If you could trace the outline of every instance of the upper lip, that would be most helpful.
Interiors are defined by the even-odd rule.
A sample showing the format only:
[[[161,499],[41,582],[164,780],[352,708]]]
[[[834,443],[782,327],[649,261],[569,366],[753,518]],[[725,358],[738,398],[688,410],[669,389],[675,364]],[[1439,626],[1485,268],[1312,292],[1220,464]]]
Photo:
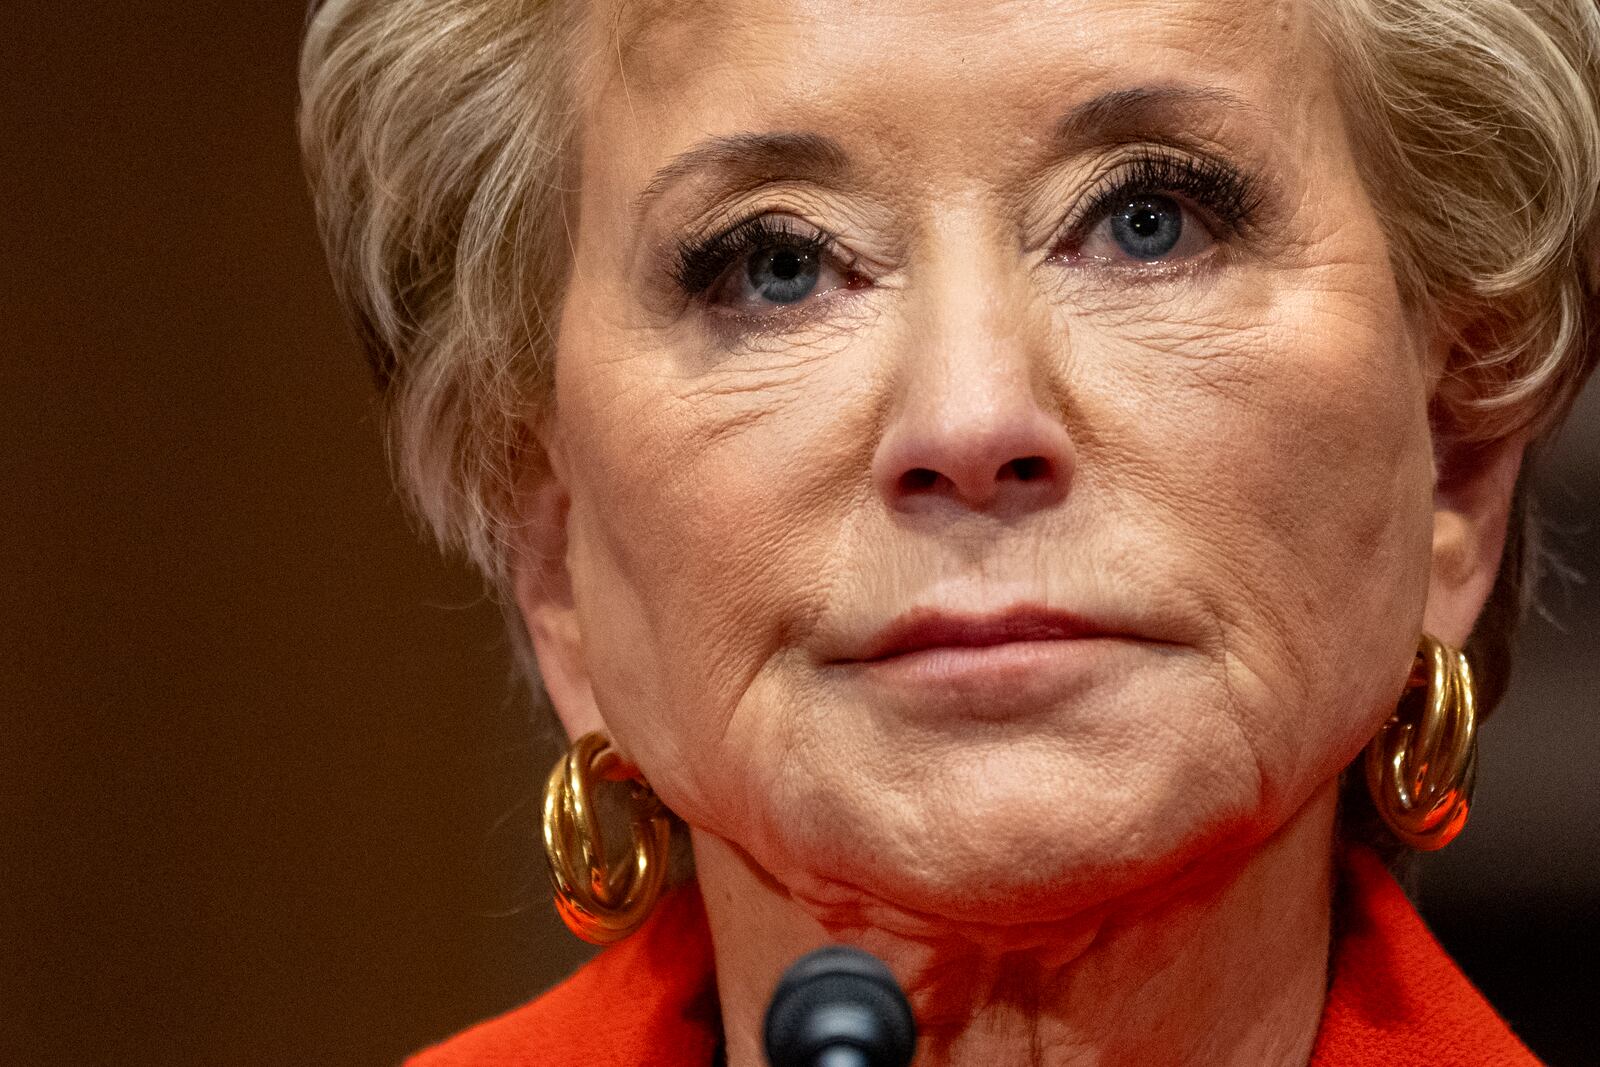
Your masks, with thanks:
[[[899,616],[868,640],[858,653],[847,658],[857,661],[872,661],[932,648],[949,647],[981,647],[1012,642],[1068,639],[1105,634],[1105,630],[1068,613],[1033,605],[1017,605],[998,612],[986,614],[960,614],[925,608],[914,609]]]

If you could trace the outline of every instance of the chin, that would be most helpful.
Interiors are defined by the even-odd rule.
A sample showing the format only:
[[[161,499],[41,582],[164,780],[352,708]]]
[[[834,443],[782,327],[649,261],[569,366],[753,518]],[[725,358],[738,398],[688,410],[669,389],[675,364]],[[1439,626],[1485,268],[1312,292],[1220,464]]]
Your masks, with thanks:
[[[1156,891],[1216,859],[1224,863],[1271,834],[1256,796],[1192,789],[1188,773],[1164,774],[1150,765],[1097,789],[1060,789],[1059,760],[1052,774],[1012,755],[1012,773],[1003,778],[932,780],[922,804],[843,803],[837,794],[822,802],[816,818],[788,823],[790,831],[776,846],[771,871],[828,928],[869,926],[920,938],[967,927],[970,936],[1003,935],[1006,927],[1025,938],[1029,929],[1087,918],[1120,898]],[[1081,776],[1092,781],[1100,777],[1087,767]]]

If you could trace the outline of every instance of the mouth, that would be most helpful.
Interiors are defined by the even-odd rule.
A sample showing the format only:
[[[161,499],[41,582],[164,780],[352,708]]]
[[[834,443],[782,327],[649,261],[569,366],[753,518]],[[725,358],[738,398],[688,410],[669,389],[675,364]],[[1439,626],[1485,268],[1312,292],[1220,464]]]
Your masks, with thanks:
[[[856,654],[844,658],[844,662],[873,663],[942,650],[974,650],[1021,643],[1066,641],[1093,637],[1114,636],[1107,629],[1065,612],[1047,609],[1039,605],[1019,604],[995,613],[985,614],[960,614],[925,608],[914,609],[898,617],[868,640]]]
[[[959,717],[1014,718],[1031,715],[1083,691],[1118,656],[1140,641],[1135,635],[1033,602],[1020,602],[995,612],[969,614],[924,607],[906,612],[833,663],[884,702],[920,716],[946,705]]]

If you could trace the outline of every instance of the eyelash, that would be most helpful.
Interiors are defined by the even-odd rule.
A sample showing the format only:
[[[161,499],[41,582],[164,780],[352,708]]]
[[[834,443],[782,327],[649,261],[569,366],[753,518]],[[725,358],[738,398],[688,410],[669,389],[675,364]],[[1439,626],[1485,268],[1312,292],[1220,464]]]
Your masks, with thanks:
[[[1235,236],[1247,229],[1259,213],[1262,197],[1256,181],[1227,163],[1211,158],[1150,152],[1132,157],[1085,195],[1086,205],[1066,229],[1064,243],[1080,241],[1090,227],[1134,198],[1151,195],[1176,195],[1189,201],[1207,217],[1216,237]]]
[[[766,214],[746,218],[711,236],[685,242],[679,246],[672,269],[673,277],[685,293],[693,295],[704,293],[720,280],[733,263],[753,254],[779,248],[840,259],[838,244],[830,237],[814,230],[796,228],[794,219]]]
[[[1233,167],[1216,159],[1148,152],[1127,161],[1086,196],[1086,206],[1067,230],[1065,242],[1080,241],[1088,225],[1096,223],[1128,200],[1140,195],[1163,194],[1183,196],[1210,216],[1210,223],[1222,231],[1214,236],[1234,235],[1245,229],[1257,213],[1262,198],[1254,181]],[[834,238],[814,230],[798,228],[792,218],[763,214],[750,216],[715,234],[679,243],[670,272],[683,293],[697,297],[712,288],[735,262],[756,253],[780,248],[846,260]]]

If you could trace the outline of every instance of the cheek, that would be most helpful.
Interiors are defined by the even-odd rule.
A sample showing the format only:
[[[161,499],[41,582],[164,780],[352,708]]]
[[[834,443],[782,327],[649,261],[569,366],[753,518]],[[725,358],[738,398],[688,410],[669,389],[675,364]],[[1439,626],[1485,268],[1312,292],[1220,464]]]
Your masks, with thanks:
[[[597,701],[609,725],[639,762],[661,769],[651,782],[680,815],[715,822],[740,784],[718,780],[739,761],[706,757],[720,745],[735,746],[730,724],[758,677],[826,607],[837,572],[824,564],[845,554],[851,516],[862,512],[875,431],[871,381],[846,373],[834,353],[816,349],[808,358],[747,362],[725,373],[662,374],[675,356],[646,350],[624,362],[582,362],[578,353],[567,364],[562,421],[572,460],[569,567]]]
[[[1425,600],[1431,520],[1431,457],[1420,361],[1404,337],[1398,305],[1377,294],[1318,278],[1175,308],[1158,317],[1098,316],[1093,331],[1081,331],[1078,388],[1083,492],[1105,501],[1104,520],[1138,533],[1131,543],[1168,558],[1169,575],[1189,589],[1216,636],[1211,658],[1273,791],[1291,802],[1353,754],[1405,673]]]

